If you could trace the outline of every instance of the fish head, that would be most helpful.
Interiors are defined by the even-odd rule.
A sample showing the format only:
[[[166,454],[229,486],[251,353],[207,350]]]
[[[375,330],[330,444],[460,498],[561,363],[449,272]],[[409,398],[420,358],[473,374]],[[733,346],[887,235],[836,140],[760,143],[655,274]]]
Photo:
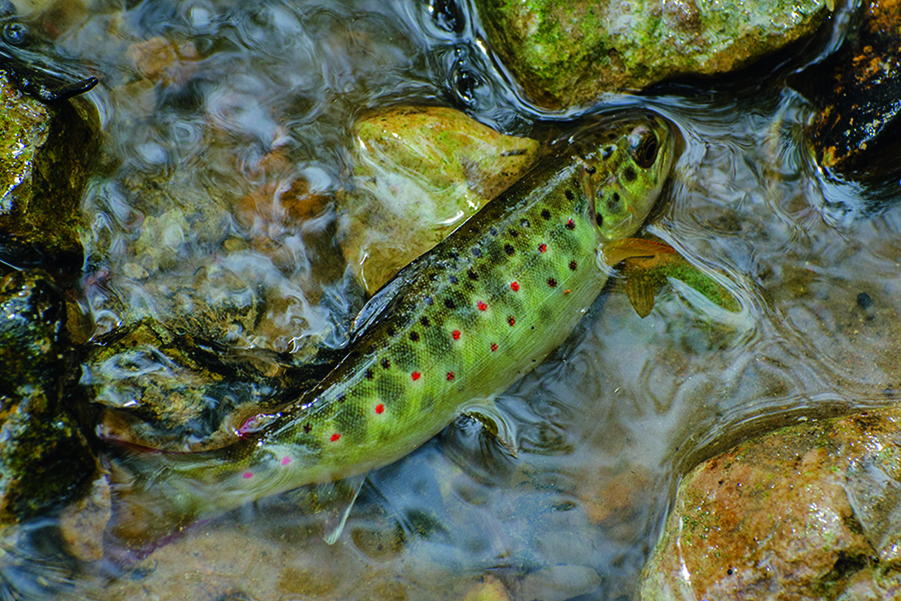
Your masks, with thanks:
[[[672,169],[675,151],[675,136],[671,127],[663,118],[655,115],[648,115],[622,121],[599,123],[592,127],[578,143],[578,158],[583,163],[582,188],[590,200],[601,241],[608,242],[631,236],[639,229],[653,208]]]

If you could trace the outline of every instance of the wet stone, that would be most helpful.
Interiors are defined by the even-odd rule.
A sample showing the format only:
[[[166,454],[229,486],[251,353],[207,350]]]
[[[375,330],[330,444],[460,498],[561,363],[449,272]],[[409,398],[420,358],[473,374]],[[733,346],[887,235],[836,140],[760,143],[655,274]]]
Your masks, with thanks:
[[[218,448],[234,442],[234,430],[242,425],[245,418],[273,403],[280,402],[282,393],[298,394],[324,376],[333,364],[324,355],[299,368],[291,367],[275,354],[262,351],[236,351],[216,343],[197,340],[191,336],[175,332],[168,326],[148,318],[100,339],[91,349],[82,367],[81,383],[99,411],[97,430],[106,441],[174,451],[198,451]]]
[[[354,172],[355,191],[340,197],[342,248],[350,270],[371,295],[403,266],[430,249],[486,203],[518,179],[535,159],[539,144],[534,140],[501,135],[456,110],[438,107],[399,107],[358,121],[354,127],[356,158]]]
[[[824,193],[828,209],[858,215],[873,213],[896,201],[901,190],[901,59],[901,3],[897,0],[863,2],[861,9],[860,26],[852,30],[837,53],[799,73],[790,80],[790,84],[810,101],[817,112],[808,125],[808,146],[827,183]],[[860,182],[866,185],[861,206],[849,205],[855,196],[829,189],[828,183],[842,183],[847,181]]]
[[[532,101],[545,108],[557,110],[596,102],[604,93],[642,88],[659,81],[685,75],[714,75],[734,71],[812,33],[831,12],[832,3],[824,0],[781,1],[759,3],[638,0],[623,2],[605,2],[594,0],[560,3],[543,0],[477,0],[476,6],[487,31],[489,44],[515,76]]]
[[[899,409],[892,408],[783,428],[740,445],[699,465],[683,479],[660,541],[644,571],[640,594],[643,601],[689,597],[700,598],[758,599],[762,590],[770,591],[773,599],[857,598],[854,591],[897,589],[891,570],[896,569],[901,538],[901,452],[897,450]]]
[[[80,201],[86,179],[94,164],[99,146],[99,119],[95,108],[81,98],[45,105],[17,90],[10,81],[6,71],[0,70],[0,98],[3,108],[0,118],[0,259],[17,266],[44,265],[55,269],[76,270],[82,266],[82,251],[79,236],[81,226]]]
[[[3,369],[0,373],[0,442],[0,522],[12,522],[30,517],[64,503],[80,491],[85,481],[95,473],[97,465],[77,424],[59,405],[67,372],[61,333],[65,326],[65,310],[61,292],[40,272],[29,273],[16,271],[0,280],[0,314],[5,317],[0,323],[0,353]]]

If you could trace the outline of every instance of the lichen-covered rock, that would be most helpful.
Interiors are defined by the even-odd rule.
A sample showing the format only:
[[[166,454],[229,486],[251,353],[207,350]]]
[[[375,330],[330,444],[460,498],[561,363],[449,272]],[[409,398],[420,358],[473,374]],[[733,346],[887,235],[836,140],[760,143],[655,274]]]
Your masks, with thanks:
[[[370,294],[374,292],[402,267],[431,248],[490,200],[518,179],[535,158],[539,146],[535,140],[501,135],[457,111],[439,107],[399,107],[359,121],[354,126],[356,157],[354,173],[357,190],[341,197],[343,249],[350,269]]]
[[[660,541],[644,571],[641,593],[642,601],[694,598],[746,600],[763,598],[785,600],[855,598],[853,591],[873,591],[876,599],[898,594],[898,550],[901,540],[901,453],[897,446],[901,408],[892,408],[788,427],[740,445],[699,465],[683,479]]]
[[[15,265],[45,264],[57,268],[76,270],[82,266],[82,251],[79,236],[81,195],[87,176],[94,163],[99,145],[99,119],[95,108],[85,101],[77,99],[46,105],[21,93],[9,81],[5,72],[0,70],[0,167],[0,257]]]
[[[16,271],[0,279],[0,337],[0,355],[3,367],[0,371],[0,504],[0,523],[11,523],[31,517],[69,500],[97,472],[97,464],[77,424],[60,405],[66,371],[61,334],[64,328],[65,310],[61,292],[42,274]]]
[[[731,1],[708,3],[691,0],[636,0],[617,2],[606,0],[579,0],[572,2],[554,2],[550,0],[477,0],[477,9],[489,35],[489,43],[532,100],[545,108],[558,109],[592,103],[605,93],[629,89],[639,89],[664,79],[682,75],[713,75],[733,71],[812,33],[830,12],[831,0],[807,0],[760,2]]]

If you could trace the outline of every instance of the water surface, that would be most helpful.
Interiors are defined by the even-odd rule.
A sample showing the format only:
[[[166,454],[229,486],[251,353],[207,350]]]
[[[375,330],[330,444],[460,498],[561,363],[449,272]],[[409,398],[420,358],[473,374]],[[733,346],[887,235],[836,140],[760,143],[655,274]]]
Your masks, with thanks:
[[[519,456],[511,459],[472,420],[462,419],[404,460],[372,474],[338,544],[324,545],[320,526],[291,493],[262,501],[191,529],[145,555],[137,556],[109,541],[102,562],[78,566],[47,553],[40,541],[8,549],[10,587],[24,593],[51,589],[85,599],[459,599],[483,577],[500,580],[515,599],[631,599],[679,476],[696,462],[756,432],[794,421],[897,400],[901,387],[899,210],[848,220],[857,196],[848,191],[849,209],[824,207],[817,171],[808,161],[803,133],[811,108],[784,85],[785,76],[816,57],[823,43],[777,67],[725,81],[663,87],[640,98],[613,96],[594,110],[652,109],[671,120],[685,141],[663,209],[648,229],[731,290],[742,309],[726,312],[679,282],[670,283],[647,318],[639,319],[623,294],[609,293],[597,302],[567,343],[533,373],[502,395],[499,404],[516,427]],[[580,114],[548,115],[530,106],[494,66],[468,3],[449,13],[444,2],[248,2],[204,1],[90,2],[60,14],[61,46],[99,68],[103,83],[88,97],[100,107],[105,135],[102,162],[84,198],[86,265],[79,302],[91,325],[84,334],[92,341],[144,317],[171,320],[241,350],[283,352],[301,365],[318,345],[339,347],[362,296],[346,279],[336,238],[334,194],[351,186],[351,126],[358,115],[396,104],[437,104],[457,107],[505,133],[538,134],[577,120]],[[298,181],[318,200],[302,207],[289,204]]]

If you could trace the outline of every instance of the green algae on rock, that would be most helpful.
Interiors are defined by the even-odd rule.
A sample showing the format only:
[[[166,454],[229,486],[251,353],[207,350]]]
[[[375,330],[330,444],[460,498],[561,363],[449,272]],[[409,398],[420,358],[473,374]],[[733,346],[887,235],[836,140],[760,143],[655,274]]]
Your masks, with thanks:
[[[636,0],[615,3],[608,0],[582,0],[560,3],[549,0],[476,0],[478,12],[488,34],[489,43],[532,101],[545,108],[556,110],[593,103],[605,93],[642,88],[664,79],[686,75],[716,75],[736,70],[812,33],[832,10],[832,0],[802,0],[747,3],[739,1],[707,3],[690,0]]]
[[[897,446],[901,409],[893,407],[787,427],[744,443],[696,467],[683,479],[660,541],[645,569],[641,590],[642,601],[697,598],[759,599],[762,590],[772,599],[845,598],[867,591],[861,598],[880,598],[898,587],[898,547],[901,542],[901,529],[897,517],[901,472],[901,454]]]
[[[502,135],[453,109],[438,107],[399,107],[358,121],[354,127],[356,158],[354,173],[357,190],[341,197],[343,241],[342,245],[349,267],[371,295],[403,266],[432,247],[490,200],[519,178],[536,158],[539,143],[530,139]]]
[[[66,375],[63,343],[61,336],[65,326],[65,310],[62,294],[44,274],[15,271],[0,280],[0,312],[5,318],[0,321],[0,355],[4,368],[0,374],[0,458],[0,523],[9,523],[28,518],[65,503],[96,475],[97,465],[75,420],[60,406]]]
[[[0,258],[15,265],[52,264],[54,268],[76,270],[82,266],[82,250],[79,235],[81,224],[80,204],[82,191],[87,177],[94,164],[99,144],[99,119],[96,109],[85,101],[77,99],[46,105],[19,92],[10,82],[5,71],[0,70],[0,100],[3,106],[0,116]]]

